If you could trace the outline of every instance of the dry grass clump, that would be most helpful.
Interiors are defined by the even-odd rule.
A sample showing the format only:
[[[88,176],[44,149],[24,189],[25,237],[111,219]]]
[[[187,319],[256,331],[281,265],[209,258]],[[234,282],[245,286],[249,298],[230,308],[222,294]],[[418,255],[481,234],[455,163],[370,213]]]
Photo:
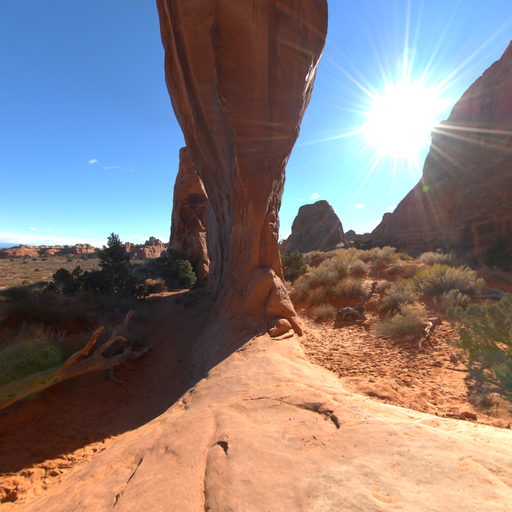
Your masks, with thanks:
[[[311,251],[311,252],[303,254],[304,262],[311,267],[317,267],[325,261],[335,256],[334,251],[327,252],[319,251]]]
[[[148,293],[159,293],[167,291],[167,286],[165,282],[162,278],[157,278],[155,279],[149,278],[144,280],[144,284],[146,285]]]
[[[381,312],[396,312],[401,310],[406,304],[410,304],[417,300],[418,296],[413,282],[404,280],[401,280],[389,285],[385,292],[384,297],[383,297],[379,308]]]
[[[477,288],[483,285],[483,280],[479,278],[476,272],[466,267],[452,267],[447,265],[435,264],[418,272],[414,278],[417,288],[423,295],[433,297],[440,296],[453,290],[470,295],[474,294]]]
[[[368,285],[361,279],[355,278],[350,277],[339,282],[333,287],[332,291],[333,299],[337,301],[340,299],[355,299],[359,300],[364,298],[368,294],[369,290]]]
[[[437,297],[434,298],[434,303],[440,310],[445,311],[450,308],[455,307],[460,307],[465,308],[471,303],[471,298],[467,295],[463,293],[458,290],[451,290],[448,292],[446,292]]]
[[[332,305],[328,303],[324,303],[317,306],[313,307],[311,311],[311,315],[315,321],[320,322],[332,320],[336,314],[336,308]]]
[[[426,265],[443,264],[447,265],[452,263],[452,255],[439,252],[424,252],[418,258],[420,262]]]
[[[351,275],[359,276],[363,276],[368,274],[369,270],[369,266],[364,262],[360,259],[358,258],[351,262],[350,267],[349,266]]]
[[[390,338],[397,341],[406,338],[415,338],[423,336],[427,318],[427,314],[425,308],[418,304],[414,305],[410,304],[402,307],[400,313],[390,318],[385,319],[377,323],[373,329],[376,335]]]

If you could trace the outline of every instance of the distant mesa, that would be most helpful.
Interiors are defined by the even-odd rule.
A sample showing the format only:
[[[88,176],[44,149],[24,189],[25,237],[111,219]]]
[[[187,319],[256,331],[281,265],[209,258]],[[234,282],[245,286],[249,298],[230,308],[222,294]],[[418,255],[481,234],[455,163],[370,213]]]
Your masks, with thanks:
[[[33,258],[51,256],[94,255],[99,249],[89,244],[76,244],[74,245],[42,245],[38,246],[20,245],[4,249],[0,249],[0,259],[17,258]],[[135,259],[156,258],[167,250],[167,245],[155,237],[151,237],[143,244],[139,244],[125,243],[125,247],[130,257]]]
[[[392,245],[413,254],[440,248],[453,250],[482,262],[486,252],[498,236],[512,241],[512,42],[501,58],[488,69],[468,89],[454,107],[447,121],[443,122],[433,133],[431,147],[425,163],[421,180],[398,205],[394,212],[385,214],[382,221],[372,234],[377,243]]]
[[[314,251],[331,251],[344,242],[344,236],[342,224],[331,205],[325,200],[321,200],[311,204],[301,206],[293,223],[291,235],[283,244],[286,251],[297,251],[303,253]]]

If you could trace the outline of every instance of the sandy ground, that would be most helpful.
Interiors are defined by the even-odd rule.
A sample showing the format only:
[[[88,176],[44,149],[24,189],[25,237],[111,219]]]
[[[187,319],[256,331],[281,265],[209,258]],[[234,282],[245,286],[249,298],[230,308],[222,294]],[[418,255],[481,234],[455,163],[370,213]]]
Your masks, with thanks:
[[[105,374],[91,374],[58,385],[34,399],[14,406],[0,413],[0,503],[21,504],[52,486],[76,467],[92,459],[107,448],[117,436],[146,424],[169,408],[187,388],[185,374],[190,363],[187,358],[187,347],[203,327],[203,319],[198,309],[175,304],[172,297],[152,297],[145,304],[145,314],[151,315],[153,328],[147,330],[146,339],[154,348],[145,358],[134,363],[133,368],[120,368],[115,375],[126,382],[123,386],[107,380]],[[439,326],[429,344],[420,350],[414,345],[398,344],[373,336],[365,325],[335,326],[331,324],[316,324],[304,318],[307,334],[300,339],[305,351],[312,361],[333,371],[347,389],[389,403],[438,415],[470,420],[507,428],[512,421],[512,407],[509,403],[490,400],[494,404],[484,409],[476,404],[470,376],[458,350],[447,341],[454,335],[447,324]]]
[[[429,342],[419,349],[416,341],[395,342],[373,335],[369,327],[378,319],[375,315],[369,314],[364,324],[337,325],[333,322],[318,324],[304,318],[308,331],[307,335],[301,338],[301,342],[310,360],[334,372],[347,389],[388,403],[440,416],[469,420],[504,428],[512,428],[512,404],[493,390],[479,387],[466,366],[464,355],[454,344],[457,335],[446,321],[437,327]]]

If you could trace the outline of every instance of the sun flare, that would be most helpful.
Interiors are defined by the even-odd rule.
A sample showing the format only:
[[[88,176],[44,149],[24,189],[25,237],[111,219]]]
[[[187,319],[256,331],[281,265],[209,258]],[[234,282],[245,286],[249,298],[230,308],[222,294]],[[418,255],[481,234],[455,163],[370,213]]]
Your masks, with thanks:
[[[388,155],[398,158],[414,159],[423,147],[430,144],[430,135],[437,122],[439,114],[444,110],[445,106],[436,89],[427,87],[419,82],[415,83],[405,80],[387,86],[382,94],[372,95],[370,108],[366,113],[367,120],[363,128],[368,145],[376,149],[381,156]]]

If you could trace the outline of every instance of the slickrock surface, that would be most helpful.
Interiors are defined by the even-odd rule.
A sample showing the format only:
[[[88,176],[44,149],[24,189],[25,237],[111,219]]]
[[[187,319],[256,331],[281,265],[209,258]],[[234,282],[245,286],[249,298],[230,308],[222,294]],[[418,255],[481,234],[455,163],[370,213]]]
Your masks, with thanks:
[[[208,204],[208,199],[202,182],[194,168],[187,151],[185,147],[180,149],[180,159],[179,168],[174,188],[170,248],[187,257],[193,266],[199,281],[205,281],[209,271],[209,261],[207,247],[207,235],[206,231]]]
[[[239,511],[366,511],[508,511],[512,505],[512,435],[511,431],[449,419],[445,419],[380,403],[346,392],[333,374],[306,361],[296,337],[278,340],[263,336],[252,340],[212,369],[170,409],[146,425],[120,436],[102,453],[90,462],[78,468],[44,494],[26,505],[25,510],[50,512],[75,510],[90,511],[164,511],[195,512],[206,509],[212,512]],[[209,346],[232,338],[233,333],[211,330],[193,350],[206,354]]]
[[[323,49],[327,28],[327,0],[247,0],[243,2],[228,0],[158,0],[163,45],[165,49],[166,79],[174,110],[183,131],[188,152],[208,195],[212,214],[208,216],[208,252],[211,260],[210,279],[213,291],[218,296],[217,311],[230,316],[240,316],[242,326],[253,321],[253,329],[261,331],[272,328],[278,319],[285,318],[300,332],[295,312],[284,287],[278,247],[278,215],[284,183],[285,166],[298,134],[301,120],[311,95],[319,58]]]
[[[382,223],[373,231],[373,236],[379,243],[386,243],[414,253],[439,248],[456,248],[463,253],[471,253],[481,262],[487,248],[498,235],[512,240],[512,42],[499,61],[495,63],[468,89],[452,110],[448,120],[440,125],[434,132],[430,151],[425,162],[422,179],[400,203],[392,214],[385,214]]]
[[[300,207],[297,215],[293,222],[291,234],[285,243],[288,250],[304,253],[317,250],[320,251],[327,251],[334,250],[339,244],[343,242],[344,236],[342,224],[331,205],[326,200],[321,200],[312,204],[304,205]]]

